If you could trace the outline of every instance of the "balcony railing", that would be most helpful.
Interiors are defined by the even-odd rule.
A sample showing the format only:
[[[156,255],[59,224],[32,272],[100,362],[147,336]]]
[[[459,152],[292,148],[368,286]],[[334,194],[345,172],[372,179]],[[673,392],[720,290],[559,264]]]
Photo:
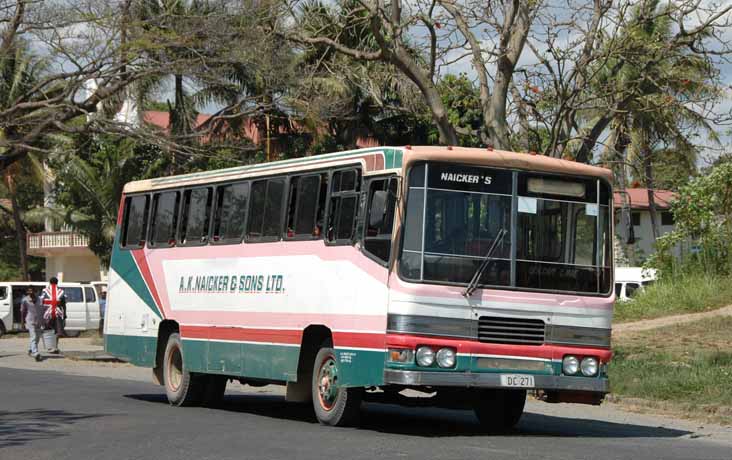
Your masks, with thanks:
[[[45,232],[41,233],[27,234],[27,242],[28,249],[64,248],[81,247],[88,247],[89,243],[88,237],[72,232]]]

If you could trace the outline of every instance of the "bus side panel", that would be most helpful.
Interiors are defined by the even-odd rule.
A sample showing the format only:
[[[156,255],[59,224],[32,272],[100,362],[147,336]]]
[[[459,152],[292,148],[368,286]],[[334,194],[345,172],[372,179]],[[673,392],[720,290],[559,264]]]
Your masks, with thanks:
[[[383,384],[383,379],[385,363],[385,340],[387,309],[389,297],[387,284],[388,270],[360,253],[358,257],[364,257],[362,268],[367,270],[370,276],[358,278],[358,283],[350,282],[356,292],[355,298],[349,300],[353,302],[353,306],[344,306],[344,308],[355,308],[362,312],[368,311],[373,315],[373,324],[365,332],[362,325],[356,324],[346,330],[334,330],[333,339],[338,361],[339,371],[339,378],[342,385],[356,387],[377,386]]]
[[[130,251],[120,251],[115,243],[109,274],[107,306],[105,317],[105,351],[138,366],[154,367],[156,355],[158,328],[162,319]]]

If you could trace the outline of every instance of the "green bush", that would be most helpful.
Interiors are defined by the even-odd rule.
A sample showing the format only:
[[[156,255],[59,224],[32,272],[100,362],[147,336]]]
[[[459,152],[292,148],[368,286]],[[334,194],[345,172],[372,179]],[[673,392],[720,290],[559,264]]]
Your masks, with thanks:
[[[667,274],[654,284],[648,286],[632,300],[627,302],[617,302],[615,306],[614,321],[628,321],[658,317],[676,314],[699,312],[715,309],[732,303],[732,277],[707,274],[700,271],[679,273],[672,275]]]

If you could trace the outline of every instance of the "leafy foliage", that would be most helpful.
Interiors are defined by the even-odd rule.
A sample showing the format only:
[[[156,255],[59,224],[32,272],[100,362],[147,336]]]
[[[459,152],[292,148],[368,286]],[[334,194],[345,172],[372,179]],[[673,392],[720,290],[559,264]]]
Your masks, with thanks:
[[[715,166],[708,174],[696,178],[687,185],[680,188],[678,198],[672,205],[676,226],[674,231],[659,238],[657,244],[657,253],[649,259],[648,264],[667,273],[674,273],[695,270],[716,274],[732,275],[732,163],[726,162]],[[680,260],[676,260],[672,254],[674,246],[693,240],[693,251]]]
[[[123,187],[128,182],[157,175],[167,166],[165,158],[157,147],[138,144],[128,139],[107,136],[99,139],[77,139],[81,153],[77,155],[67,155],[54,159],[53,166],[58,172],[56,194],[57,209],[49,211],[83,234],[89,236],[89,248],[99,256],[104,265],[108,267]]]

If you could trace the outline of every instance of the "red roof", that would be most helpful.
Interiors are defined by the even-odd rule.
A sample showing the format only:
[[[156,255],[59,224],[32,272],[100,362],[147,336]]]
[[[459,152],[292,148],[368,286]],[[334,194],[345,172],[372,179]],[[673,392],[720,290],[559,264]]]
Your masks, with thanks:
[[[649,209],[648,188],[630,188],[625,190],[626,194],[620,191],[615,191],[614,196],[614,206],[619,209],[623,203],[624,195],[629,199],[631,208],[634,209]],[[658,209],[666,209],[670,208],[670,204],[676,199],[676,193],[672,191],[657,189],[653,191],[655,204]]]
[[[145,111],[143,114],[143,120],[147,123],[154,125],[167,131],[170,127],[170,121],[169,112],[163,111]],[[244,122],[242,127],[243,135],[255,144],[259,144],[264,141],[264,137],[260,135],[259,127],[252,118],[247,118]],[[379,146],[378,140],[369,137],[360,137],[355,141],[358,148],[374,147]],[[198,114],[195,123],[194,128],[199,127],[213,116],[209,114]],[[273,133],[273,142],[277,144],[277,134],[285,134],[289,130],[283,126],[277,126],[277,132]],[[290,126],[290,131],[297,131],[303,128],[295,121],[289,119]],[[273,145],[273,151],[277,152],[285,150],[287,146],[284,145]],[[325,131],[319,134],[325,134]]]
[[[169,112],[165,111],[145,111],[143,114],[143,118],[145,122],[155,125],[166,130],[170,128],[170,121]],[[198,114],[196,118],[194,127],[198,127],[211,117],[211,115],[205,114]]]

